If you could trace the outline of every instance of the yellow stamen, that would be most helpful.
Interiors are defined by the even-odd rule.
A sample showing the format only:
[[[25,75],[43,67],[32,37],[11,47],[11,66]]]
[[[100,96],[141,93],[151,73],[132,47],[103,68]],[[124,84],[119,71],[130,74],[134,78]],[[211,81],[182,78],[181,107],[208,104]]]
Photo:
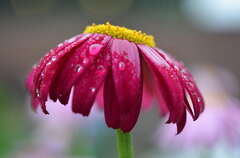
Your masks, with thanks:
[[[150,47],[154,47],[155,45],[154,37],[151,35],[147,35],[146,33],[142,33],[141,31],[127,29],[126,27],[115,26],[110,24],[108,21],[106,24],[98,24],[100,25],[92,24],[91,26],[87,26],[84,31],[83,33],[94,33],[105,34],[111,36],[115,38],[123,39],[140,44],[144,44],[150,46]]]

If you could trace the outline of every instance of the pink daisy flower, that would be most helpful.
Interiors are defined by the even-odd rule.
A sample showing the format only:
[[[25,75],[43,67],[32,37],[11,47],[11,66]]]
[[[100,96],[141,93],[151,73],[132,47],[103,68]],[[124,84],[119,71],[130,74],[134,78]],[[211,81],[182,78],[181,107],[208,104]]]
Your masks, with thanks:
[[[34,68],[29,75],[27,81],[27,87],[32,97],[32,105],[35,110],[40,104],[44,113],[48,114],[45,103],[49,98],[54,101],[58,100],[64,105],[68,103],[71,90],[73,87],[72,108],[72,112],[88,116],[91,110],[97,94],[102,86],[104,94],[99,97],[103,97],[105,118],[108,127],[116,129],[120,129],[125,132],[130,132],[137,122],[141,108],[142,100],[147,103],[150,92],[148,93],[147,87],[151,87],[144,77],[145,75],[143,69],[145,69],[153,74],[150,83],[154,83],[152,88],[158,95],[160,106],[165,109],[169,116],[168,123],[175,123],[177,126],[178,133],[182,131],[186,121],[186,110],[190,113],[195,121],[204,108],[204,102],[202,96],[193,79],[192,76],[182,63],[178,62],[172,57],[156,47],[153,36],[144,34],[140,31],[131,30],[124,27],[114,26],[109,23],[105,24],[88,26],[83,33],[63,42],[46,54]],[[189,94],[191,100],[186,99]]]

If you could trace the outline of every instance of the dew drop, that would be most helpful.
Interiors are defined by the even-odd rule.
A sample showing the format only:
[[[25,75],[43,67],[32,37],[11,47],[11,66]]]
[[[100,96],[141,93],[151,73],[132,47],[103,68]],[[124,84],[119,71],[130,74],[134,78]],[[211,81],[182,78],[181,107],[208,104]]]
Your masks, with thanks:
[[[201,102],[201,98],[199,96],[197,99],[198,104],[199,103]]]
[[[63,46],[63,43],[58,44],[58,48],[59,47]]]
[[[90,61],[89,60],[88,58],[84,58],[82,62],[84,63],[82,64],[86,64]]]
[[[124,70],[125,68],[125,63],[123,62],[119,62],[119,66],[118,64],[120,70]]]
[[[176,65],[174,65],[175,70],[178,70],[179,72],[179,67]]]
[[[90,88],[90,89],[93,94],[96,90],[96,88]]]
[[[67,40],[65,41],[69,43],[70,43],[76,40],[76,37],[73,37]]]
[[[103,46],[99,44],[94,44],[89,47],[89,51],[90,55],[97,55],[99,53]]]
[[[54,56],[50,59],[53,61],[55,61],[57,59],[56,56]]]
[[[75,68],[76,72],[79,72],[83,70],[83,67],[81,65],[77,64],[76,66],[76,70]]]
[[[40,98],[40,90],[37,88],[35,92],[38,98],[39,96]]]
[[[48,66],[52,64],[52,62],[50,61],[45,65]]]

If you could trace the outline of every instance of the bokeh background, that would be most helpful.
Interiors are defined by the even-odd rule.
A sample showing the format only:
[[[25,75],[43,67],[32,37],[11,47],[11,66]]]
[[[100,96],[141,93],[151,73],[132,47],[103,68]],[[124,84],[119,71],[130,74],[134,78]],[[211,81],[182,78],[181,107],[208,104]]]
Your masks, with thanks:
[[[95,110],[94,115],[89,119],[72,116],[71,112],[58,111],[58,108],[52,110],[58,117],[52,115],[47,117],[40,114],[35,114],[31,110],[24,83],[25,78],[32,66],[50,49],[62,41],[82,32],[85,26],[94,23],[104,23],[108,21],[116,25],[120,25],[144,31],[155,36],[158,47],[174,55],[178,60],[182,60],[193,72],[203,91],[207,102],[207,107],[213,107],[221,110],[231,106],[238,108],[234,112],[238,111],[239,104],[238,99],[240,95],[238,90],[240,75],[239,67],[240,49],[240,0],[0,0],[0,133],[0,158],[46,158],[50,157],[67,158],[111,158],[116,156],[114,131],[106,127],[101,112]],[[136,152],[136,157],[140,158],[181,157],[196,157],[239,158],[239,140],[238,127],[240,123],[224,116],[224,121],[231,124],[227,126],[215,126],[216,120],[222,122],[219,117],[209,117],[214,121],[195,128],[204,130],[217,127],[217,132],[209,132],[198,134],[200,139],[208,135],[217,136],[224,128],[229,130],[222,136],[234,135],[230,141],[215,139],[209,144],[205,142],[197,144],[194,138],[188,137],[178,143],[183,144],[187,140],[195,142],[184,148],[178,150],[171,145],[176,143],[174,133],[171,140],[165,140],[168,136],[164,135],[165,129],[161,129],[164,124],[164,119],[160,119],[159,114],[154,109],[147,112],[142,112],[138,123],[133,132]],[[219,111],[212,111],[209,115],[216,115]],[[240,112],[234,119],[240,121]],[[190,135],[200,130],[193,130]],[[229,112],[225,115],[232,115],[233,112]],[[198,122],[189,122],[190,125]]]

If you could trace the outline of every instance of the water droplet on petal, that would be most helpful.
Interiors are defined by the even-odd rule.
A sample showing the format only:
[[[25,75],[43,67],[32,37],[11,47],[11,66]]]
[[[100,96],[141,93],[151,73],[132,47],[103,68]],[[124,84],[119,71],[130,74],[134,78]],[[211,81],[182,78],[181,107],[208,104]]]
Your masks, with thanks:
[[[59,47],[63,46],[63,43],[58,44],[58,48]]]
[[[76,72],[79,72],[83,70],[83,67],[81,65],[77,64],[76,67]]]
[[[101,50],[103,46],[99,44],[94,44],[89,47],[89,51],[90,55],[97,55]]]
[[[82,62],[84,63],[82,64],[86,64],[90,61],[89,60],[88,58],[84,58]]]
[[[90,88],[90,89],[93,94],[96,90],[96,88]]]
[[[201,102],[201,98],[199,96],[197,99],[198,104],[199,103]]]
[[[57,59],[56,56],[54,56],[50,59],[53,61],[55,61]]]
[[[48,66],[52,64],[52,62],[50,61],[45,65]]]
[[[174,65],[175,70],[178,70],[179,72],[179,67],[176,65]]]
[[[69,43],[70,43],[76,40],[76,37],[73,37],[67,40],[65,41]]]
[[[37,88],[35,92],[38,98],[39,96],[40,98],[40,92],[38,88]]]
[[[119,62],[119,66],[118,64],[120,70],[124,70],[125,68],[125,63],[123,62]]]

